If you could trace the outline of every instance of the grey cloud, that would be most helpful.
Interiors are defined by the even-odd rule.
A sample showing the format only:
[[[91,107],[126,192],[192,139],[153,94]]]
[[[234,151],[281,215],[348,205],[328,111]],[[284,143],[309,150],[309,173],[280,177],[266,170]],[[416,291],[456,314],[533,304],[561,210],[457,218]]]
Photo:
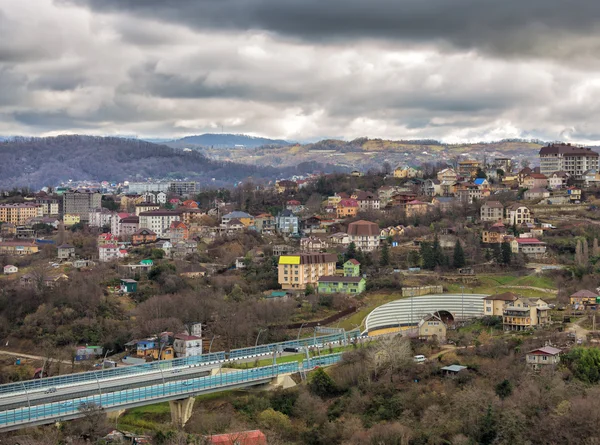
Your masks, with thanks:
[[[353,39],[380,39],[439,44],[444,41],[457,48],[475,48],[485,52],[509,55],[536,55],[542,57],[568,57],[573,55],[572,49],[577,48],[577,55],[597,57],[600,45],[594,34],[598,29],[600,18],[600,2],[589,0],[500,0],[327,0],[180,0],[176,1],[152,0],[69,0],[81,5],[86,5],[100,11],[122,11],[159,20],[183,24],[193,29],[234,30],[257,29],[314,42],[334,41],[346,44]]]

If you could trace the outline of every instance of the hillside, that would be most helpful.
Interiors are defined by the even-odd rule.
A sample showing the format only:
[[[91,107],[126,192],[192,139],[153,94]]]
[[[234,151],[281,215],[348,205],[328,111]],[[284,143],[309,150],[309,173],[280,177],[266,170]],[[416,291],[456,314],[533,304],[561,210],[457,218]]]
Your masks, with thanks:
[[[215,149],[203,149],[202,152],[212,159],[225,160],[234,159],[238,162],[255,165],[293,166],[300,162],[330,163],[349,169],[357,168],[364,171],[370,168],[380,168],[382,163],[388,162],[393,166],[407,163],[415,166],[425,162],[451,162],[456,159],[481,159],[485,156],[489,159],[504,156],[514,158],[518,164],[525,159],[533,163],[537,162],[539,148],[545,143],[540,141],[508,140],[489,143],[454,144],[444,144],[434,140],[400,141],[361,138],[350,141],[329,139],[306,145],[295,144],[283,147],[261,147],[243,150]]]
[[[277,140],[259,137],[255,137],[241,134],[203,134],[197,135],[189,136],[173,141],[167,143],[167,145],[177,148],[197,148],[201,147],[206,148],[255,148],[263,146],[278,147],[291,145],[286,140]]]
[[[165,146],[143,141],[109,137],[73,136],[60,136],[49,138],[17,138],[0,142],[0,189],[7,189],[20,186],[29,186],[35,188],[56,184],[69,179],[118,181],[148,178],[192,179],[204,183],[218,185],[230,184],[251,177],[257,180],[269,180],[292,174],[300,174],[316,170],[333,171],[333,167],[310,163],[296,164],[293,168],[277,169],[273,167],[251,166],[230,162],[222,162],[209,159],[199,152],[186,152]]]

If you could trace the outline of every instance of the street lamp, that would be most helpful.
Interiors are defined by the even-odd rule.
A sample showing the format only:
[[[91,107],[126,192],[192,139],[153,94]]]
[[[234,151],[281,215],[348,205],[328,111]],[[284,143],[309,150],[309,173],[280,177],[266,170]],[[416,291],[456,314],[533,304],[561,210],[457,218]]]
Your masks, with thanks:
[[[299,339],[300,337],[301,331],[304,325],[308,324],[305,322],[306,323],[302,323],[299,329],[297,336],[297,341],[299,344]]]
[[[461,320],[464,324],[464,285],[461,285],[462,296],[461,299],[461,313],[462,311],[461,318],[463,320]]]
[[[259,332],[258,332],[255,344],[255,347],[257,347],[259,338],[261,333],[266,331],[266,329],[259,329]]]
[[[213,336],[209,345],[209,349],[208,354],[210,354],[212,346],[214,339],[220,337],[217,335],[213,335]]]

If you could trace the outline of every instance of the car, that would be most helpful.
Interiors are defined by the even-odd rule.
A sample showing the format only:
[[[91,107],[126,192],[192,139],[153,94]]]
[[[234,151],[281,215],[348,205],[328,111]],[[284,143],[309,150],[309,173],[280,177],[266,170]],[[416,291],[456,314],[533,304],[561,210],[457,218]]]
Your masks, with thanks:
[[[57,389],[54,387],[52,387],[47,389],[43,392],[46,394],[49,394],[57,392]]]
[[[289,352],[296,353],[300,352],[300,348],[296,347],[285,347],[284,349],[283,347],[283,352]]]

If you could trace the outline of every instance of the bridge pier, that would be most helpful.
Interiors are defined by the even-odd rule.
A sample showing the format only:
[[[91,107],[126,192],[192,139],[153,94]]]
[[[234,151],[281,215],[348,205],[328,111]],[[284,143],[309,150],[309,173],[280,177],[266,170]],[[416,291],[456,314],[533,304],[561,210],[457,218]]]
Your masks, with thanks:
[[[173,424],[178,427],[183,428],[192,415],[195,398],[191,396],[190,398],[178,400],[169,401],[170,408],[171,414],[171,419]]]

